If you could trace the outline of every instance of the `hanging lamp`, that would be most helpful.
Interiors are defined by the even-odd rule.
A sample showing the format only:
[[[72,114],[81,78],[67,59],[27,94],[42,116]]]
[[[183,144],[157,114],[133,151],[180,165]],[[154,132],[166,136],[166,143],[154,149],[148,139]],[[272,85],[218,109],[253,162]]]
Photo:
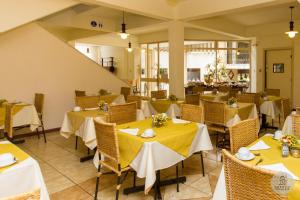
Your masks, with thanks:
[[[287,37],[293,38],[295,37],[298,32],[299,31],[295,31],[294,28],[293,13],[294,6],[292,6],[290,7],[291,11],[291,19],[289,23],[290,26],[289,27],[290,30],[287,32],[285,33],[289,36]]]
[[[126,27],[124,14],[125,14],[123,10],[123,23],[121,25],[121,32],[119,34],[122,40],[123,39],[128,39],[126,38],[130,35],[127,33],[126,32]]]

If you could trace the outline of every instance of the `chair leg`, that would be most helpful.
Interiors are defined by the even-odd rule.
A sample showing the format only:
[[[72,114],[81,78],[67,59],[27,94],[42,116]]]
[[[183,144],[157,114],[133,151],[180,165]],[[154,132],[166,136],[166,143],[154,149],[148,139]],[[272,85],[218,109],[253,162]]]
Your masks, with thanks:
[[[133,180],[133,187],[136,187],[136,173],[137,172],[133,171],[133,177],[134,175]]]
[[[40,138],[40,134],[38,128],[36,128],[36,132],[38,137],[39,140]]]
[[[101,166],[99,163],[97,176],[96,183],[95,195],[94,200],[97,200],[97,198],[99,186],[100,172]]]
[[[202,170],[203,176],[204,178],[205,174],[204,163],[203,157],[203,153],[204,152],[200,151],[201,161]]]
[[[176,178],[177,184],[176,182],[177,192],[179,192],[179,176],[178,169],[178,165],[176,165]]]
[[[78,136],[76,136],[75,147],[76,151],[77,150],[78,138]]]
[[[181,161],[182,168],[184,168],[184,161]]]
[[[43,121],[41,121],[42,132],[44,137],[44,142],[47,143],[46,134],[45,133]]]
[[[216,148],[218,148],[218,144],[219,134],[217,132],[216,137]]]
[[[121,185],[121,175],[118,175],[117,180],[116,193],[116,200],[120,199],[119,198],[119,192]]]

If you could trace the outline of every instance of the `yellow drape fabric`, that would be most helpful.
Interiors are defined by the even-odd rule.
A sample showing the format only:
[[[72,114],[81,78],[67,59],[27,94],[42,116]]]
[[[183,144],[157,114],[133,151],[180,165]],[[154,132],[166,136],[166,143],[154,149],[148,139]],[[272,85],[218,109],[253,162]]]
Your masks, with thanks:
[[[252,151],[252,152],[256,153],[260,153],[260,156],[256,156],[256,158],[255,159],[251,161],[247,161],[250,165],[254,166],[260,158],[263,158],[263,162],[259,165],[265,165],[279,163],[283,163],[286,168],[287,168],[299,178],[300,178],[300,160],[299,158],[295,158],[291,156],[284,158],[281,155],[281,145],[279,141],[275,140],[271,137],[265,137],[267,136],[260,138],[262,140],[269,146],[272,148],[266,150]],[[300,197],[300,181],[295,181],[295,183],[291,191],[289,192],[288,197],[289,200],[298,200]],[[256,143],[257,141],[250,145],[249,146],[249,147]]]
[[[225,112],[225,120],[226,122],[233,118],[237,113],[241,120],[247,120],[253,108],[254,104],[250,103],[238,103],[238,107],[236,108],[232,108],[228,105],[226,105]]]
[[[91,117],[93,118],[98,117],[102,117],[105,121],[106,119],[106,113],[102,111],[98,110],[86,110],[88,111],[83,111],[75,112],[71,111],[67,113],[69,119],[73,129],[72,132],[76,132],[80,127],[85,120],[86,117]]]
[[[5,107],[4,105],[0,107],[0,126],[3,126],[5,121]],[[13,110],[13,116],[15,115],[20,111],[26,106],[27,106],[29,105],[25,105],[21,104],[23,105],[14,105]]]
[[[131,135],[118,131],[118,137],[120,154],[120,158],[121,166],[124,167],[128,166],[134,159],[137,155],[145,142],[151,142],[155,141],[171,149],[185,157],[188,157],[190,147],[198,129],[196,123],[180,124],[174,124],[170,119],[165,126],[158,128],[152,128],[152,122],[150,118],[146,120],[140,121],[119,125],[118,124],[117,129],[128,128],[139,128],[138,136]],[[152,138],[143,138],[139,136],[145,131],[143,130],[151,128],[155,131],[156,136]]]
[[[17,160],[17,162],[20,162],[30,157],[30,156],[15,145],[11,143],[7,144],[0,144],[0,154],[9,153],[11,153]],[[0,168],[0,173],[1,173],[7,169],[11,167],[12,166],[8,166],[6,167]]]
[[[150,102],[151,104],[155,110],[159,113],[163,113],[167,112],[168,108],[169,110],[170,105],[175,103],[176,104],[179,106],[185,101],[171,101],[167,99],[157,99],[159,100],[151,101]]]

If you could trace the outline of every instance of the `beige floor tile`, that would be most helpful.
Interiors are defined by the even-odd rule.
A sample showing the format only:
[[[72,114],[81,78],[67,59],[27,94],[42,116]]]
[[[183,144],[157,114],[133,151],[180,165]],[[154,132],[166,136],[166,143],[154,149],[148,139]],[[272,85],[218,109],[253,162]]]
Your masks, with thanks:
[[[93,198],[92,196],[88,194],[88,193],[78,186],[73,186],[61,191],[53,194],[49,197],[53,200],[92,200]]]
[[[180,184],[180,192],[178,192],[176,191],[176,187],[175,185],[168,187],[165,188],[164,200],[168,200],[183,199],[189,199],[206,197],[210,197],[210,195],[206,193],[200,191],[194,188],[184,184]]]

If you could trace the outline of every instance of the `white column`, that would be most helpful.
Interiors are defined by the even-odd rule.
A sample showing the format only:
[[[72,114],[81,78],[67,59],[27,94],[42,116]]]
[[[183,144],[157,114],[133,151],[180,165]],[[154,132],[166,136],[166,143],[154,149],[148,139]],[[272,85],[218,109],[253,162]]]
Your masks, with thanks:
[[[179,21],[171,21],[168,29],[169,47],[169,82],[170,94],[174,94],[175,95],[179,98],[184,98],[184,79],[185,75],[184,64],[184,26],[183,22]]]

